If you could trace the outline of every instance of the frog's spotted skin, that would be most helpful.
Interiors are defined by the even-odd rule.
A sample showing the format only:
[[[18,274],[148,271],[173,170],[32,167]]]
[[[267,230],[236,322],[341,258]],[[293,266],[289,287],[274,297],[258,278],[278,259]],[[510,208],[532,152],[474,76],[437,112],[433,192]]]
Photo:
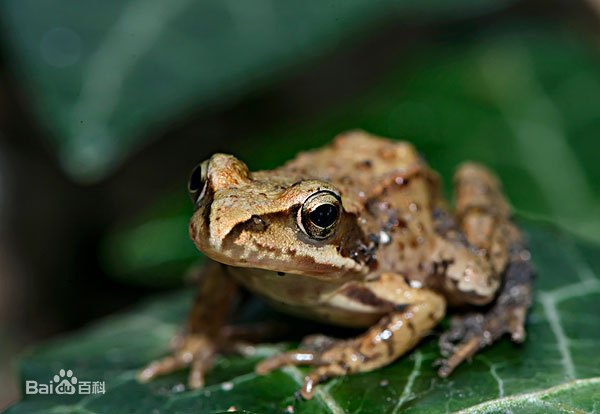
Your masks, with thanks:
[[[328,378],[385,366],[416,345],[444,317],[447,305],[484,305],[496,300],[487,313],[455,316],[451,330],[442,336],[440,346],[445,357],[438,372],[445,377],[464,360],[508,331],[516,342],[524,340],[524,317],[530,304],[532,267],[497,180],[486,168],[469,162],[462,165],[455,176],[456,211],[452,215],[440,193],[438,175],[425,164],[411,144],[378,138],[359,130],[339,135],[329,147],[300,154],[279,169],[251,173],[243,162],[230,155],[217,154],[197,168],[190,182],[190,194],[197,208],[190,222],[190,236],[199,249],[220,265],[209,268],[188,322],[187,332],[172,356],[151,364],[139,374],[142,381],[191,364],[190,387],[202,387],[205,370],[210,368],[215,352],[232,344],[231,328],[224,328],[229,307],[235,296],[235,283],[242,284],[284,311],[334,324],[370,328],[361,336],[348,340],[336,340],[320,336],[307,338],[300,349],[271,358],[256,366],[261,374],[288,364],[315,365],[300,392],[310,399],[317,383]]]

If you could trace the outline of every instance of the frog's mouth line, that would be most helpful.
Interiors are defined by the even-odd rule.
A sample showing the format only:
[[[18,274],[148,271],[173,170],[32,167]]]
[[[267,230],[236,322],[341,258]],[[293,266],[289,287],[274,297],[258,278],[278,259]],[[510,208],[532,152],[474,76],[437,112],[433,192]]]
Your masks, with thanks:
[[[209,230],[206,222],[202,222],[198,228],[198,217],[190,222],[190,236],[199,250],[213,260],[234,267],[252,268],[314,277],[314,278],[335,280],[343,277],[347,279],[365,275],[370,270],[369,266],[360,260],[361,255],[352,255],[352,251],[343,245],[346,240],[341,236],[349,232],[343,224],[336,235],[327,241],[311,240],[299,230],[290,230],[295,228],[294,215],[283,212],[277,212],[262,217],[256,216],[234,226],[216,246],[205,233]],[[275,243],[281,238],[281,244]]]
[[[227,254],[203,249],[200,245],[199,250],[211,259],[231,267],[253,269],[273,272],[281,276],[293,275],[304,276],[324,280],[351,280],[355,278],[360,278],[368,272],[368,268],[348,258],[344,258],[344,262],[335,264],[333,263],[319,263],[311,256],[305,256],[295,255],[293,260],[261,257],[263,258],[254,259],[250,257],[243,259],[241,254]]]

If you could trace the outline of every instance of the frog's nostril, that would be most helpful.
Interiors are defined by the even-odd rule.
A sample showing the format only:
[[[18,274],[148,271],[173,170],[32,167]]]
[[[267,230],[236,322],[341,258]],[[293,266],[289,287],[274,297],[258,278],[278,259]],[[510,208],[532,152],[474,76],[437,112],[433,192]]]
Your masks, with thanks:
[[[253,230],[258,231],[260,232],[265,230],[268,226],[267,222],[259,216],[255,215],[252,215],[250,225],[252,226]]]

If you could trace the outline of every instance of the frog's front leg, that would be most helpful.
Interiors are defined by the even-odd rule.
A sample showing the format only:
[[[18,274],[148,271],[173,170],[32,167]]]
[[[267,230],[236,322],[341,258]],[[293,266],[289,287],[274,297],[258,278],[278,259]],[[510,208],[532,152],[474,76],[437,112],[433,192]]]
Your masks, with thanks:
[[[522,342],[525,338],[524,324],[527,312],[531,304],[531,285],[534,271],[530,261],[530,254],[526,249],[518,229],[511,220],[511,212],[502,194],[498,181],[487,169],[476,164],[468,163],[460,167],[455,176],[456,216],[457,223],[466,239],[469,248],[489,263],[488,267],[495,277],[502,276],[502,283],[494,302],[488,310],[483,313],[471,313],[454,317],[450,329],[440,337],[440,349],[445,357],[438,372],[440,376],[447,376],[466,359],[470,359],[476,352],[492,343],[505,334],[510,334],[513,342]],[[464,292],[464,302],[469,303],[469,292]],[[451,228],[452,224],[441,227]]]
[[[221,264],[210,263],[202,277],[196,297],[188,318],[184,333],[176,339],[173,354],[153,362],[146,366],[138,375],[138,379],[142,382],[147,382],[159,376],[164,375],[189,366],[190,372],[188,379],[189,388],[201,388],[204,384],[204,374],[211,368],[217,352],[231,345],[227,334],[229,330],[225,328],[225,323],[236,295],[237,287],[231,278],[226,275]]]
[[[261,362],[256,368],[256,373],[263,374],[287,365],[309,365],[317,367],[305,377],[301,392],[302,396],[307,399],[312,398],[315,386],[319,383],[331,378],[358,372],[370,371],[389,364],[412,348],[443,318],[445,311],[445,301],[441,296],[426,289],[414,289],[408,286],[402,277],[392,274],[382,274],[377,280],[356,285],[357,289],[362,289],[370,304],[379,302],[383,308],[390,311],[362,335],[348,340],[338,340],[320,335],[305,337],[299,349],[274,356]],[[337,295],[343,296],[356,289],[348,289],[346,284],[346,289],[342,288]],[[356,295],[339,298],[346,301],[361,300]]]

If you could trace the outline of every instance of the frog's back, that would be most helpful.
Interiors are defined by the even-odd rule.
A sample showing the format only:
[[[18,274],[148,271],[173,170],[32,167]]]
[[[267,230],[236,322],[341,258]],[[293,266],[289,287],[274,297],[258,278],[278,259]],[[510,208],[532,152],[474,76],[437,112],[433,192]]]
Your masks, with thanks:
[[[341,192],[345,208],[349,211],[360,213],[367,201],[376,197],[388,186],[396,180],[396,184],[402,184],[399,180],[418,174],[424,170],[424,164],[414,147],[409,142],[395,141],[374,136],[362,131],[350,131],[337,136],[330,145],[320,149],[301,153],[294,159],[271,173],[278,175],[290,175],[305,178],[309,177],[326,181],[336,186]]]

